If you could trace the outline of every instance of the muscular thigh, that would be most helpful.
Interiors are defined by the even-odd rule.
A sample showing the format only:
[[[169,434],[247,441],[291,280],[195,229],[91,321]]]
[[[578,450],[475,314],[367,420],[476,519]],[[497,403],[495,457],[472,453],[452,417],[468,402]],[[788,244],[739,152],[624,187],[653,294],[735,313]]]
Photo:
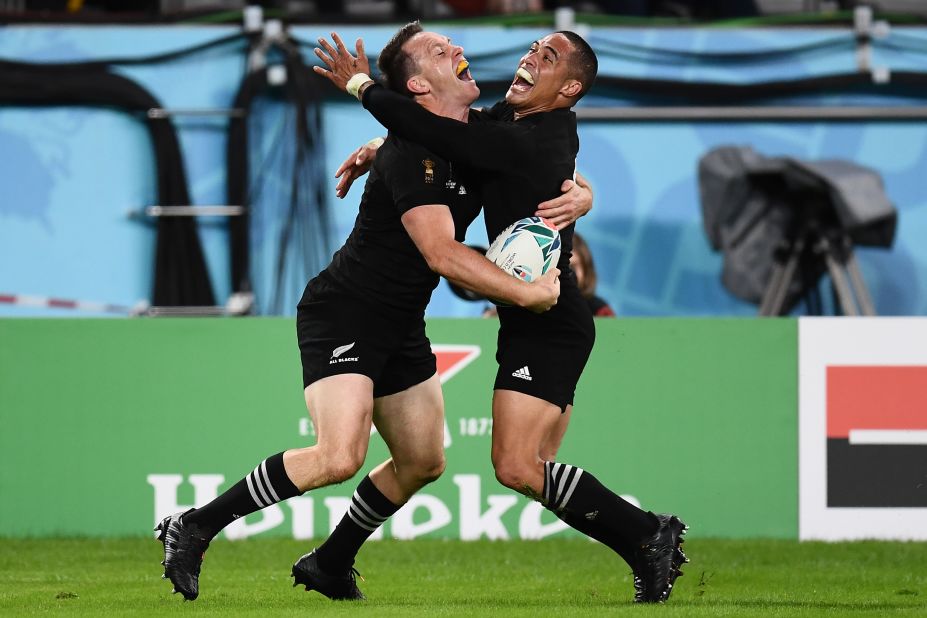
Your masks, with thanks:
[[[438,376],[435,372],[430,378],[403,391],[375,399],[374,408],[374,423],[390,450],[391,455],[396,464],[423,462],[441,458],[443,454],[444,432],[444,406],[442,393]]]
[[[556,433],[556,429],[562,416],[559,407],[542,399],[516,391],[496,390],[493,397],[493,421],[492,448],[494,461],[514,459],[527,463],[534,463],[540,459],[542,447],[552,433]]]
[[[372,419],[374,403],[372,392],[372,383],[368,377],[357,374],[341,374],[316,381],[304,390],[306,404],[314,427],[318,444],[350,444],[368,441]]]

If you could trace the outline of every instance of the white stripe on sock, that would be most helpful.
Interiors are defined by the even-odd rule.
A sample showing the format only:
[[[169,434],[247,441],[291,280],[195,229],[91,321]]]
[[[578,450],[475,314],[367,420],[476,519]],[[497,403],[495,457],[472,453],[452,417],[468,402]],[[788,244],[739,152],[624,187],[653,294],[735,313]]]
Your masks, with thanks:
[[[572,471],[573,467],[569,465],[564,465],[564,472],[558,483],[558,490],[554,502],[559,506],[560,500]]]
[[[264,488],[259,473],[259,467],[257,467],[252,471],[251,475],[254,479],[254,483],[260,494],[268,506],[273,503]]]
[[[583,472],[583,470],[579,468],[576,468],[576,473],[573,479],[573,481],[568,490],[561,503],[560,508],[565,508],[567,505],[571,496],[575,489],[578,483],[579,479]]]
[[[372,517],[374,521],[379,520],[379,523],[381,523],[387,519],[378,513],[373,509],[362,499],[356,490],[353,495],[353,499],[357,501]]]
[[[269,476],[266,469],[266,458],[260,465],[261,476],[262,476],[265,485],[269,492],[273,497],[275,502],[280,502],[280,498],[276,493],[269,480]]]
[[[364,522],[360,521],[354,513],[354,509],[349,508],[347,512],[348,516],[359,526],[371,532],[375,532],[378,526],[371,526]]]
[[[246,482],[250,493],[253,499],[259,508],[263,508],[266,506],[260,499],[257,494],[255,490],[252,482],[250,472],[246,477]]]
[[[555,484],[558,480],[558,472],[563,465],[559,463],[554,463],[551,472],[551,479]]]
[[[357,505],[353,503],[349,507],[349,511],[355,514],[356,516],[375,528],[380,526],[383,522],[372,518],[365,513],[364,510]]]

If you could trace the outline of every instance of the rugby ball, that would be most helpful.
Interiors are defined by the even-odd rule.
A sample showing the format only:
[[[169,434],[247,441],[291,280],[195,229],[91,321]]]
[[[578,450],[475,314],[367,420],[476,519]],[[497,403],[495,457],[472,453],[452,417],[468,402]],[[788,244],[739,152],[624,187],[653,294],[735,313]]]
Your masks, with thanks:
[[[561,241],[559,233],[554,225],[541,217],[528,217],[517,221],[501,232],[493,242],[486,253],[487,258],[506,272],[527,282],[532,282],[557,265],[561,251]]]

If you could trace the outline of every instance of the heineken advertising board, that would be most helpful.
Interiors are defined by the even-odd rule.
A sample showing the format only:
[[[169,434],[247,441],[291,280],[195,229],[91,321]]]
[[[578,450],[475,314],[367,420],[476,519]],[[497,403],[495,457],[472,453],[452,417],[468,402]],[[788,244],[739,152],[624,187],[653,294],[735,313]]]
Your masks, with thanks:
[[[264,458],[279,451],[313,444],[315,437],[304,406],[295,325],[291,319],[0,320],[0,536],[135,536],[147,534],[162,515],[208,501],[252,470]],[[798,534],[797,475],[797,328],[795,320],[620,319],[597,321],[597,344],[578,389],[573,418],[557,460],[585,468],[614,490],[647,509],[680,513],[692,527],[692,536],[796,538]],[[427,327],[438,358],[445,396],[447,469],[376,533],[393,538],[534,539],[574,533],[540,506],[497,483],[490,462],[492,388],[497,323],[493,320],[431,320]],[[223,534],[233,539],[255,536],[324,537],[343,514],[358,480],[389,455],[381,439],[373,434],[365,468],[351,482],[307,493],[233,523]]]

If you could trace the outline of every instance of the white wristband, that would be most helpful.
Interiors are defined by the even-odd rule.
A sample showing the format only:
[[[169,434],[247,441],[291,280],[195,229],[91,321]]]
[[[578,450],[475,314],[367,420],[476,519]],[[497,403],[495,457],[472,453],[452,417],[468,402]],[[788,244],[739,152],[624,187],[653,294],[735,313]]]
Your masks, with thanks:
[[[381,137],[377,137],[368,141],[364,146],[369,146],[378,149],[384,143],[385,139]]]
[[[346,91],[360,101],[359,91],[362,85],[373,80],[368,75],[361,73],[357,73],[350,78],[346,85]]]

